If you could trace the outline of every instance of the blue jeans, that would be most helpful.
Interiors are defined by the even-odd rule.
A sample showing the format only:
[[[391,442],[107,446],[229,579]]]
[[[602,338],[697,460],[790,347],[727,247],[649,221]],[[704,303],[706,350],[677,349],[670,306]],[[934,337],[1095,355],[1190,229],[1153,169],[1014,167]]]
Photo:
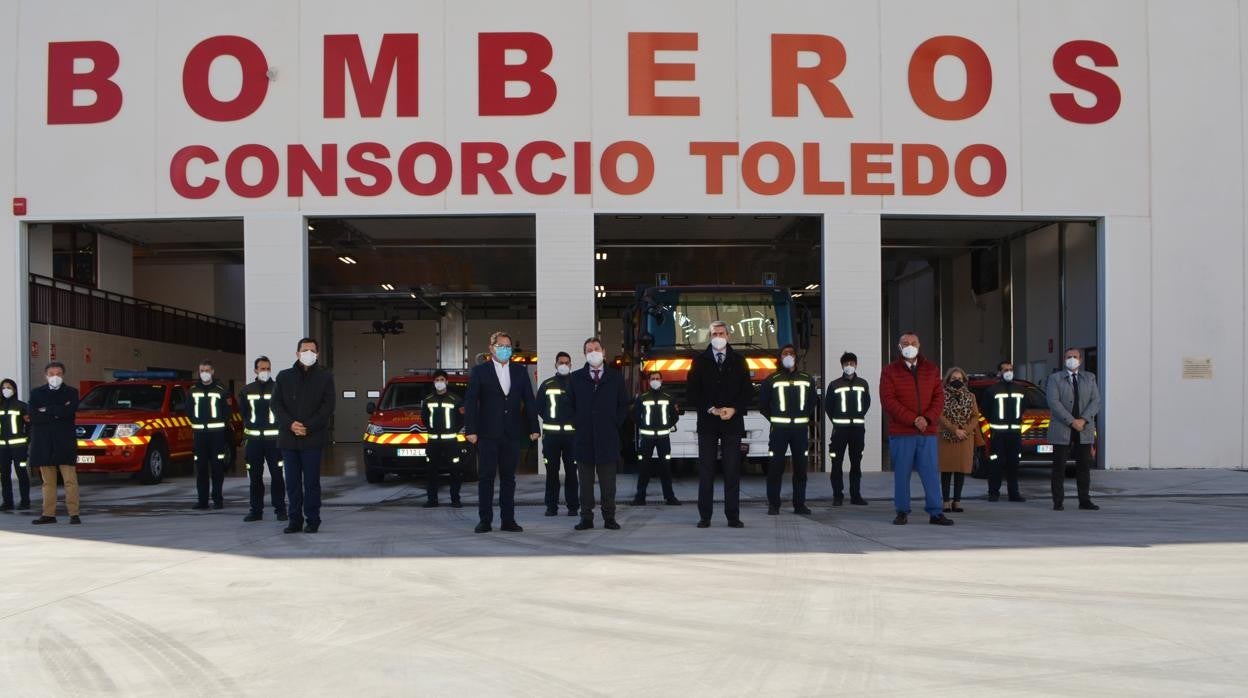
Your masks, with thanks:
[[[321,505],[320,466],[322,454],[321,449],[306,449],[292,450],[282,449],[282,455],[288,499],[288,512],[290,522],[295,525],[305,522],[319,525],[321,521],[320,513]]]
[[[913,436],[889,436],[890,459],[894,472],[894,498],[895,510],[899,513],[910,513],[911,507],[910,483],[912,472],[917,470],[924,489],[925,500],[924,509],[931,516],[942,516],[942,502],[938,464],[936,436],[925,435]]]

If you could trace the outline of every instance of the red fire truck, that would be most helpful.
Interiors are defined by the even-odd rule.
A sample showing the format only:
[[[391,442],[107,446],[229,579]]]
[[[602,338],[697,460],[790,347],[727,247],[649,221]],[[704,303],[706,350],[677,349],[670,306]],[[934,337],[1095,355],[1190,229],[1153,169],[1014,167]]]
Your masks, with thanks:
[[[426,428],[420,413],[421,402],[433,391],[433,369],[421,370],[412,369],[402,376],[389,379],[377,403],[368,403],[369,419],[362,441],[366,481],[373,484],[382,483],[387,473],[408,474],[425,474],[429,466],[426,453],[427,437]],[[477,464],[474,451],[461,433],[457,439],[461,447],[460,464],[465,480],[477,480]],[[468,370],[448,370],[448,390],[462,398],[467,388]]]

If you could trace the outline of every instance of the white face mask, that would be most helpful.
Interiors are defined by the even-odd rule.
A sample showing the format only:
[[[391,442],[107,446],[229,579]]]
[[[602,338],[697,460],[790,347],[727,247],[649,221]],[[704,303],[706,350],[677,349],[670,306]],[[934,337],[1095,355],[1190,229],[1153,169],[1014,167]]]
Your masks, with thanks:
[[[58,375],[48,376],[47,381],[48,385],[52,388],[55,389],[59,388],[63,383],[63,377]]]
[[[792,370],[796,364],[796,358],[791,355],[786,355],[781,358],[781,362],[784,368]]]
[[[650,380],[649,384],[652,390],[658,391],[662,385],[662,381],[658,380]]]
[[[299,359],[300,363],[307,367],[313,366],[317,361],[317,353],[309,350],[310,351],[304,351],[299,354]]]
[[[1014,371],[1006,371],[1002,373],[1002,379],[1007,382],[1014,380]]]
[[[901,355],[908,360],[913,360],[919,355],[919,347],[912,345],[908,345],[901,348]]]
[[[566,364],[559,364],[556,368],[558,375],[565,376],[569,374],[571,370],[570,365]]]
[[[0,393],[5,399],[9,399],[13,397],[15,393],[11,388],[6,388],[1,389]]]
[[[599,351],[592,351],[585,355],[587,360],[591,366],[597,367],[602,365],[604,358],[603,353]]]
[[[447,388],[447,383],[444,381],[435,381],[434,384],[435,390],[439,392],[444,392]]]
[[[1072,357],[1068,357],[1065,361],[1065,365],[1070,371],[1074,371],[1079,368],[1080,362],[1078,358]]]
[[[722,337],[713,337],[710,342],[713,348],[718,351],[722,351],[726,347],[728,342],[726,338]]]
[[[268,382],[271,377],[271,372],[267,370],[259,371],[257,375],[259,381],[264,382]]]
[[[853,376],[856,374],[856,365],[845,365],[843,368],[844,375]]]
[[[206,384],[212,382],[213,374],[209,372],[200,372],[199,376],[201,381]]]

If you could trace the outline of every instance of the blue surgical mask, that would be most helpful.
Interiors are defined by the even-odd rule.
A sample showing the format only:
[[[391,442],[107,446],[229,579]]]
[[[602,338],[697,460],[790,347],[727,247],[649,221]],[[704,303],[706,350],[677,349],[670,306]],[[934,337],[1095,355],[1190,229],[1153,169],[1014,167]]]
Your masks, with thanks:
[[[512,355],[512,348],[509,346],[497,346],[495,349],[495,355],[500,362],[505,362],[509,361]]]

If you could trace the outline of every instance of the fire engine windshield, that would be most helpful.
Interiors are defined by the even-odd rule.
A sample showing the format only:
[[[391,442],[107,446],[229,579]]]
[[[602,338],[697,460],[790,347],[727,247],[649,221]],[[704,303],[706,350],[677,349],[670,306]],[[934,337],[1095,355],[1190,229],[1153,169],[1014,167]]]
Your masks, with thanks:
[[[390,385],[383,396],[379,409],[384,410],[407,409],[418,409],[421,403],[434,389],[432,383],[395,383]],[[450,383],[447,390],[463,398],[466,389],[466,384]]]
[[[775,350],[791,340],[791,332],[785,329],[789,322],[787,305],[782,305],[775,294],[766,292],[746,293],[678,292],[659,301],[659,315],[650,317],[651,333],[656,339],[655,345],[694,349],[704,348],[709,342],[709,327],[712,321],[721,320],[728,325],[730,340],[734,345]]]
[[[132,409],[158,411],[164,407],[165,386],[139,385],[104,385],[91,390],[80,402],[79,409]]]

